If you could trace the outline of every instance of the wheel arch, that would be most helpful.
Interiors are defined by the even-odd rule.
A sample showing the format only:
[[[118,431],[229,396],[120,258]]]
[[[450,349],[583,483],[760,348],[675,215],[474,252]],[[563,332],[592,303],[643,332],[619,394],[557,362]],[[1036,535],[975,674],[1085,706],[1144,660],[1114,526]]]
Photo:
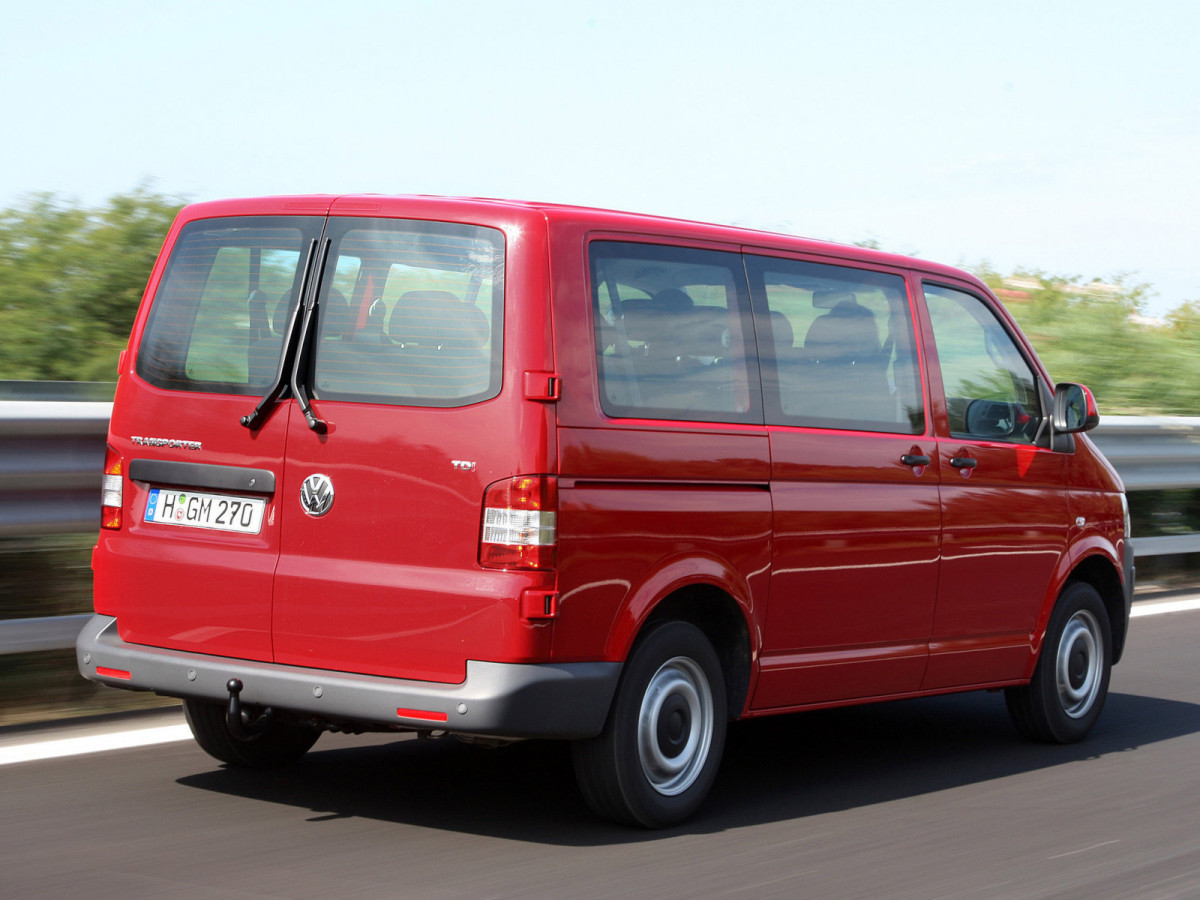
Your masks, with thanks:
[[[1120,661],[1125,646],[1128,628],[1128,619],[1123,585],[1118,570],[1110,560],[1099,554],[1093,554],[1083,559],[1072,569],[1067,582],[1076,581],[1087,583],[1099,593],[1109,619],[1112,642],[1113,665]]]
[[[606,638],[604,659],[626,662],[652,625],[671,620],[687,622],[699,628],[716,651],[724,675],[728,713],[731,719],[740,718],[752,692],[761,637],[758,621],[762,611],[756,604],[756,587],[765,588],[765,584],[756,584],[753,575],[748,577],[727,561],[715,556],[691,553],[665,560],[646,578],[630,591]]]
[[[637,631],[640,637],[657,623],[667,621],[680,621],[692,624],[702,632],[712,645],[721,664],[726,689],[727,707],[731,720],[740,717],[749,695],[753,654],[749,627],[742,608],[727,591],[711,584],[693,584],[679,588],[662,599],[653,609]]]

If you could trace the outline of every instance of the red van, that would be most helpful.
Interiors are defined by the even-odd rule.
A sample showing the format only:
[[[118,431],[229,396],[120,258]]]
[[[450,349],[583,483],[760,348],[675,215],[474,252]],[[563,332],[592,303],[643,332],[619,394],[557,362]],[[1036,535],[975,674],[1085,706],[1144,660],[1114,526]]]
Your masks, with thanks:
[[[324,730],[446,732],[467,737],[568,739],[584,798],[600,815],[653,828],[680,821],[698,808],[716,775],[728,720],[901,697],[1003,687],[1016,727],[1036,740],[1079,741],[1095,724],[1126,634],[1134,574],[1122,483],[1085,434],[1099,419],[1086,387],[1052,382],[1012,320],[983,283],[960,270],[884,253],[726,227],[567,206],[430,197],[308,196],[201,202],[180,212],[153,273],[121,365],[104,473],[102,526],[94,557],[96,614],[77,642],[80,671],[95,682],[180,697],[199,746],[230,765],[274,766],[298,759]]]

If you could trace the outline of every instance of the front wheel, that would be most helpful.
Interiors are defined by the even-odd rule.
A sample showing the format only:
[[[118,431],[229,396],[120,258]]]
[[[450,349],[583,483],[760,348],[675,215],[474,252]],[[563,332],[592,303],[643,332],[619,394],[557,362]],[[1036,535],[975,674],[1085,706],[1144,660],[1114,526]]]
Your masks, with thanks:
[[[1105,607],[1095,587],[1081,582],[1067,584],[1060,596],[1050,619],[1041,653],[1029,685],[1006,689],[1006,701],[1012,720],[1019,731],[1031,739],[1055,743],[1073,743],[1085,738],[1098,719],[1106,698],[1110,678],[1112,653],[1111,628]]]
[[[721,667],[712,645],[698,628],[682,621],[657,624],[638,641],[623,673],[604,730],[595,738],[576,742],[572,747],[576,776],[585,799],[596,813],[618,822],[652,828],[669,826],[685,819],[700,806],[712,785],[722,754],[726,728],[726,694]]]
[[[249,740],[239,739],[229,728],[224,704],[185,698],[183,705],[186,720],[198,745],[211,756],[230,765],[255,768],[274,768],[292,763],[305,754],[320,736],[321,731],[314,727],[279,721],[267,723],[261,733]]]

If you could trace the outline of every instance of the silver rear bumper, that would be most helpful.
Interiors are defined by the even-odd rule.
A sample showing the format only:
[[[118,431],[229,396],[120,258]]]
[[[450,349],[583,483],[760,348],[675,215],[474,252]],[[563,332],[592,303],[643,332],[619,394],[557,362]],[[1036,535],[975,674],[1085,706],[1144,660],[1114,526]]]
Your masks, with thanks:
[[[339,723],[361,723],[507,737],[583,738],[598,735],[604,724],[621,669],[621,663],[515,664],[467,660],[467,678],[460,684],[446,684],[321,670],[200,654],[128,643],[119,638],[116,618],[95,614],[80,632],[76,645],[79,670],[89,680],[124,689],[151,691],[168,696],[228,702],[227,682],[233,677],[243,681],[242,703],[292,711]]]

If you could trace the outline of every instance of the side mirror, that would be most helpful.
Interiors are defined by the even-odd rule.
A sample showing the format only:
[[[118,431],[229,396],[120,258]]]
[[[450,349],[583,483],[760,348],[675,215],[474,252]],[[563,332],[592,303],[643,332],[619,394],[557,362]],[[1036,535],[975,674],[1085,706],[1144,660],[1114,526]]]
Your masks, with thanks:
[[[1082,384],[1072,383],[1061,383],[1056,385],[1053,404],[1052,423],[1054,432],[1058,434],[1070,434],[1088,431],[1099,424],[1100,418],[1094,397],[1089,389]]]

